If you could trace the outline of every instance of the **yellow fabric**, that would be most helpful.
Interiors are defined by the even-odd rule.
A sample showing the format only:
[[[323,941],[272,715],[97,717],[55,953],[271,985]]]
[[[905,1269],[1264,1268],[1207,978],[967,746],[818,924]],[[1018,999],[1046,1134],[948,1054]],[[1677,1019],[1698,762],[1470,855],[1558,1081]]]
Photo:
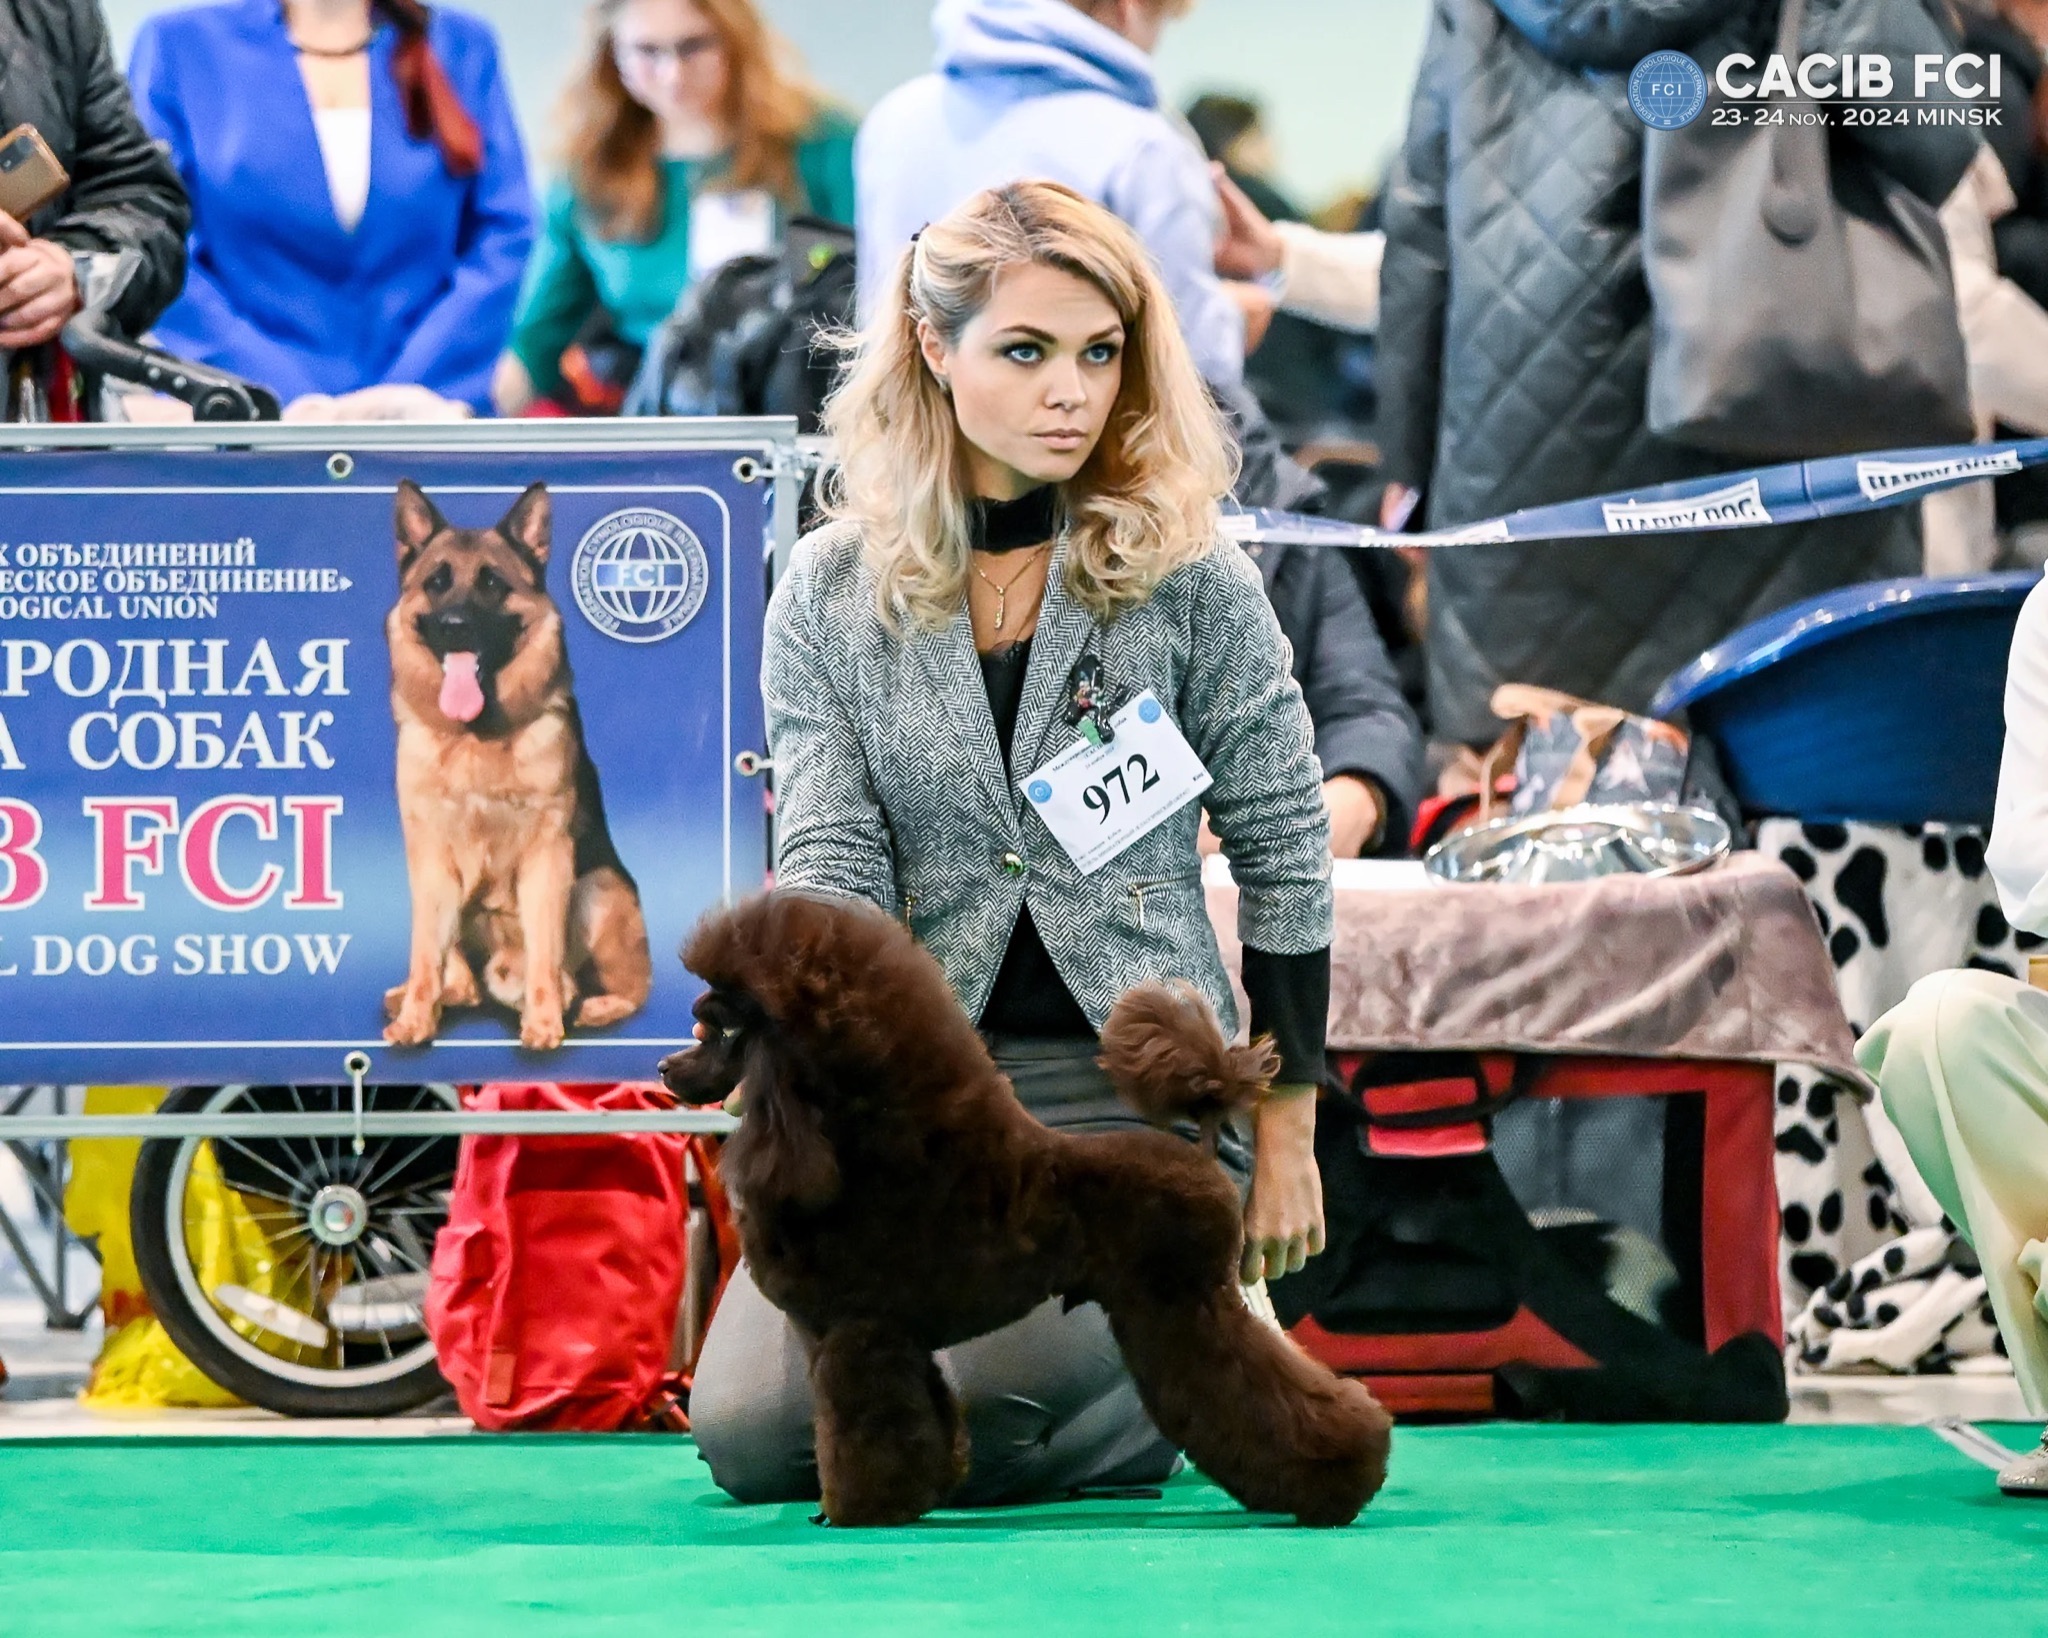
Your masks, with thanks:
[[[130,1231],[130,1190],[141,1139],[107,1138],[74,1141],[64,1203],[66,1221],[76,1235],[97,1238],[102,1264],[101,1306],[107,1332],[80,1403],[105,1411],[236,1406],[243,1401],[214,1383],[184,1357],[149,1310],[136,1266]],[[229,1282],[301,1308],[309,1308],[305,1279],[291,1277],[242,1196],[223,1181],[210,1145],[196,1152],[185,1194],[187,1241],[201,1285],[209,1291]],[[85,1113],[146,1113],[155,1110],[167,1090],[161,1087],[103,1086],[86,1089]],[[291,1347],[241,1320],[232,1319],[234,1329],[284,1356]]]
[[[101,1307],[110,1328],[128,1317],[122,1308],[123,1299],[141,1300],[141,1286],[133,1255],[129,1224],[129,1190],[142,1140],[133,1138],[76,1139],[69,1145],[69,1176],[64,1195],[64,1216],[72,1233],[97,1242],[102,1268]],[[84,1114],[130,1114],[155,1112],[167,1089],[153,1086],[93,1086],[85,1089]]]

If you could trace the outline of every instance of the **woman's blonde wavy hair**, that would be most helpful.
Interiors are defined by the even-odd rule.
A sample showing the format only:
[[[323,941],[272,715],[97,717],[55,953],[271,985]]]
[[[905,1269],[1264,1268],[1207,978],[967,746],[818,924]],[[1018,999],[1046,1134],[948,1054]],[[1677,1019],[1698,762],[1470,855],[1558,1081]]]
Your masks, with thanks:
[[[950,347],[990,299],[1002,270],[1031,262],[1073,274],[1099,289],[1116,310],[1125,330],[1121,387],[1099,443],[1060,497],[1068,542],[1064,585],[1073,599],[1103,621],[1143,602],[1167,575],[1211,550],[1218,536],[1218,502],[1236,480],[1236,451],[1181,335],[1170,301],[1140,241],[1119,218],[1062,185],[1022,182],[980,193],[922,231],[898,262],[880,308],[860,334],[841,339],[851,361],[823,416],[835,452],[822,489],[828,516],[857,522],[875,576],[879,617],[894,631],[906,615],[919,626],[942,629],[960,608],[969,576],[967,469],[954,410],[921,356],[918,325],[927,320]]]

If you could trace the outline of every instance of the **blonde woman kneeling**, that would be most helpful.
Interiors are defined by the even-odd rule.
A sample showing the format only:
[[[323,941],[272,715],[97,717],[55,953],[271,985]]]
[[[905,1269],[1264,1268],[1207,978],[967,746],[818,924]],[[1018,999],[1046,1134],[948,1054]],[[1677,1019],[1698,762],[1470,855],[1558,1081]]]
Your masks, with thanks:
[[[1309,719],[1256,568],[1217,532],[1217,504],[1233,477],[1228,444],[1143,248],[1121,221],[1062,186],[1025,182],[979,195],[922,232],[902,258],[827,417],[839,459],[828,489],[837,521],[802,541],[770,607],[763,683],[778,790],[777,882],[867,899],[903,917],[937,959],[1026,1106],[1049,1126],[1092,1130],[1135,1124],[1094,1062],[1100,1025],[1123,989],[1161,975],[1193,979],[1230,1028],[1237,1010],[1205,908],[1196,833],[1205,807],[1239,882],[1250,1026],[1280,1046],[1283,1083],[1259,1109],[1253,1153],[1228,1140],[1222,1158],[1249,1187],[1243,1276],[1281,1275],[1322,1249],[1322,1203],[1313,1154],[1314,1087],[1321,1079],[1332,916],[1328,831]],[[1099,1308],[1046,1306],[1017,1324],[942,1355],[973,1435],[973,1469],[957,1503],[983,1504],[1167,1477],[1179,1459],[1146,1419]],[[804,1349],[741,1268],[719,1307],[692,1390],[692,1427],[716,1480],[742,1501],[802,1500],[818,1495]],[[1075,747],[1106,737],[1122,774],[1079,789],[1068,777]]]

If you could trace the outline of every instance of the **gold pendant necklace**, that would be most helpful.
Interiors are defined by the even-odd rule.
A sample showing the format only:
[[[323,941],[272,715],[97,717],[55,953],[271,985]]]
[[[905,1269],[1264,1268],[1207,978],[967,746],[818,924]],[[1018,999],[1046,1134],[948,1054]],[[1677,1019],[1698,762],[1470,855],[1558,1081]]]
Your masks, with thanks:
[[[970,566],[975,574],[994,590],[998,599],[998,606],[992,628],[993,632],[1000,632],[1005,626],[1007,591],[1018,583],[1035,565],[1039,554],[1048,550],[1053,543],[1047,542],[1027,553],[1027,560],[1023,567],[1006,582],[998,583],[985,574],[970,555]]]

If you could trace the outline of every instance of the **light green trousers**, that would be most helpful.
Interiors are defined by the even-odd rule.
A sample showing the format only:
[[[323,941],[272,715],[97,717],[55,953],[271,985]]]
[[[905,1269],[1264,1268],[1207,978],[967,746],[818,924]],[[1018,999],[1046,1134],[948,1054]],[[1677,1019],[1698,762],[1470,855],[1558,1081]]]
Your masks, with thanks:
[[[1933,975],[1916,984],[1904,1001],[1881,1019],[1859,1045],[1859,1061],[1879,1084],[1883,1102],[1925,1183],[1980,1259],[1998,1325],[2029,1408],[2036,1415],[2048,1415],[2048,1196],[2048,993],[1995,973],[1960,969]]]

